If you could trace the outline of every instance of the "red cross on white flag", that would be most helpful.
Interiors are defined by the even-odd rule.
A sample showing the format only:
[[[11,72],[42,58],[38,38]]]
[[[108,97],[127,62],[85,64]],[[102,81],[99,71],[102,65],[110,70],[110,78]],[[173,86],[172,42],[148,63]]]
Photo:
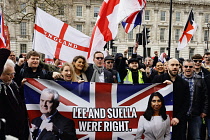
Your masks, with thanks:
[[[67,24],[54,17],[49,14],[38,8],[37,7],[36,14],[36,19],[34,29],[34,33],[33,48],[34,50],[45,54],[46,55],[53,57],[58,58],[65,61],[71,62],[74,57],[78,55],[83,55],[81,56],[87,57],[88,52],[89,48],[90,37],[77,30],[73,28]]]
[[[91,61],[94,53],[96,51],[102,51],[104,46],[106,43],[107,42],[115,38],[117,34],[118,30],[118,26],[121,21],[128,16],[134,12],[137,11],[141,10],[144,6],[142,3],[142,0],[104,0],[98,16],[98,19],[92,33],[90,44],[90,51],[88,55],[89,61]]]

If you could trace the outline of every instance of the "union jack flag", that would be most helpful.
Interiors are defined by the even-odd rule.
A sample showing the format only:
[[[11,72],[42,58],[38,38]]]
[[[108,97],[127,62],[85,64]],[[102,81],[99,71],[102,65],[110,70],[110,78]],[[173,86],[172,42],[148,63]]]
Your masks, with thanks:
[[[43,89],[48,88],[57,90],[60,95],[60,106],[56,109],[63,115],[69,118],[74,120],[76,129],[77,138],[80,140],[123,140],[134,139],[137,130],[138,120],[143,113],[146,109],[149,97],[150,94],[157,91],[161,93],[164,97],[167,111],[167,114],[172,115],[172,100],[173,96],[172,92],[173,88],[173,85],[159,84],[161,83],[151,84],[147,84],[131,85],[127,84],[93,83],[86,82],[78,84],[79,83],[71,83],[63,81],[57,81],[38,79],[28,79],[25,85],[24,90],[25,94],[26,104],[30,120],[30,122],[33,118],[41,116],[41,114],[39,111],[39,104],[40,94]],[[78,113],[73,112],[78,108],[87,108],[87,110],[94,109],[99,109],[108,110],[105,117],[100,117],[92,119],[87,117],[91,112],[87,112],[83,118],[79,117]],[[95,127],[88,126],[93,122],[99,122],[103,124],[101,128],[105,127],[105,123],[109,124],[105,132],[103,128],[102,131],[96,130],[87,130]],[[80,122],[88,122],[87,128],[84,129],[84,123],[82,126]],[[118,123],[122,121],[122,124]],[[98,126],[95,128],[99,128]]]
[[[143,11],[142,10],[138,10],[140,11],[137,11],[133,13],[128,17],[122,21],[122,25],[125,30],[126,33],[128,33],[132,30],[138,25],[141,25],[142,21],[142,15]]]
[[[127,17],[122,21],[122,25],[125,30],[126,33],[128,33],[132,30],[138,25],[141,25],[142,21],[143,8],[144,10],[146,6],[146,0],[138,0],[139,3],[142,7],[142,9],[134,12]]]

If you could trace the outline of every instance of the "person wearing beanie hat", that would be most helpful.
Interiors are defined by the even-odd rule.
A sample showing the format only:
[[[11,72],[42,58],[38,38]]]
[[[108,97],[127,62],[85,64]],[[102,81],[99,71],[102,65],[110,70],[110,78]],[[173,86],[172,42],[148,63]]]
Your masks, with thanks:
[[[139,62],[137,58],[132,58],[128,60],[128,65],[133,62],[134,62],[138,63]]]
[[[121,82],[119,74],[116,70],[113,69],[114,59],[111,55],[107,55],[104,60],[104,66],[107,70],[111,72],[114,80],[114,83],[120,83]]]
[[[128,66],[127,70],[125,66],[124,65],[123,71],[120,72],[121,79],[123,79],[123,83],[126,84],[140,84],[149,82],[149,78],[146,75],[145,71],[143,69],[139,69],[139,60],[136,58],[132,58],[128,60]]]

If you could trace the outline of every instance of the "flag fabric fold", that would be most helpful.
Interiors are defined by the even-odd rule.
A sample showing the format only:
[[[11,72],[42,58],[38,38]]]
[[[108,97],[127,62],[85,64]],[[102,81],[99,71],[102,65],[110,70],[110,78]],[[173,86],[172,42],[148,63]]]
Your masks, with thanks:
[[[88,55],[89,60],[93,60],[92,59],[94,52],[98,51],[102,51],[104,46],[106,43],[107,42],[115,38],[117,34],[118,30],[118,26],[121,21],[133,13],[142,9],[144,5],[142,2],[142,0],[131,0],[127,1],[123,0],[104,0],[102,4],[102,6],[99,13],[98,18],[94,27],[91,38],[90,43],[90,49]]]
[[[25,101],[30,121],[35,118],[41,116],[39,107],[40,95],[43,89],[48,88],[58,91],[60,98],[60,103],[58,108],[57,108],[60,113],[66,117],[72,119],[75,123],[75,127],[78,140],[133,140],[137,131],[139,117],[143,114],[147,107],[148,102],[150,94],[154,92],[159,92],[163,95],[165,103],[167,113],[172,117],[173,103],[173,84],[170,85],[159,83],[154,84],[150,83],[141,84],[137,85],[127,84],[96,83],[94,82],[90,83],[88,82],[80,83],[73,82],[73,83],[62,81],[56,81],[40,79],[34,79],[28,78],[26,83],[24,86],[24,93]]]
[[[143,11],[141,10],[139,11],[137,11],[133,13],[128,17],[122,21],[122,25],[125,30],[126,33],[128,33],[132,30],[138,25],[141,25],[142,21],[142,15]]]
[[[7,38],[10,38],[8,37],[9,35],[8,33],[6,36],[5,32],[9,29],[6,28],[5,30],[5,27],[8,27],[4,25],[4,19],[2,10],[0,8],[0,48],[3,48],[10,49],[7,44],[8,42]]]
[[[65,23],[47,13],[39,8],[37,8],[36,13],[36,17],[34,29],[33,49],[36,51],[43,53],[52,57],[53,58],[57,58],[66,61],[71,62],[74,57],[78,55],[83,55],[81,56],[87,57],[88,52],[89,48],[90,37],[77,30]]]
[[[197,25],[194,20],[194,15],[192,9],[190,13],[186,24],[182,35],[180,39],[179,40],[178,46],[177,50],[181,50],[187,46],[188,42],[190,42],[190,41],[192,38],[197,28]]]

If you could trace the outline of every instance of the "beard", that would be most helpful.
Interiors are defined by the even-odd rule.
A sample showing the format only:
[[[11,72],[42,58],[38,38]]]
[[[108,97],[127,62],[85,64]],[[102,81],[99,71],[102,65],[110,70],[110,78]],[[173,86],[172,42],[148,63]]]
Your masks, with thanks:
[[[178,75],[178,71],[175,72],[171,70],[169,70],[169,74],[174,77]]]

